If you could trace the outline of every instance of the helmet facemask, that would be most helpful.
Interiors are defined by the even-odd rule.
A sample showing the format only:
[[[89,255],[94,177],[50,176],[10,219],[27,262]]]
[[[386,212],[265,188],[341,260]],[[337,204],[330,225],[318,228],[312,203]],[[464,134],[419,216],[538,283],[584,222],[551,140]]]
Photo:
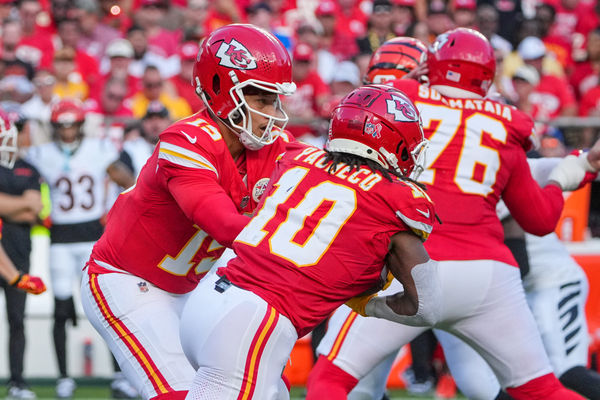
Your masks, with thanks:
[[[226,119],[222,119],[236,134],[239,138],[240,142],[249,150],[258,150],[266,145],[272,144],[277,138],[280,132],[285,126],[289,119],[282,106],[279,95],[292,95],[296,89],[295,83],[273,83],[252,79],[248,79],[240,83],[234,71],[230,71],[229,74],[234,84],[228,92],[235,105],[235,107],[227,114]],[[248,88],[252,91],[273,93],[277,95],[275,106],[277,115],[272,115],[264,113],[251,107],[248,103],[245,97],[244,89],[248,92]],[[263,134],[259,137],[253,133],[253,126],[252,113],[262,116],[268,119],[268,123],[264,130]],[[210,105],[206,98],[206,93],[202,90],[201,95],[204,102],[210,109]]]
[[[429,140],[424,139],[409,153],[414,163],[414,167],[410,173],[408,177],[416,181],[424,170],[425,169],[427,148],[429,147]]]
[[[6,168],[12,169],[16,161],[18,149],[17,144],[17,140],[18,132],[15,126],[2,118],[0,120],[0,165]]]

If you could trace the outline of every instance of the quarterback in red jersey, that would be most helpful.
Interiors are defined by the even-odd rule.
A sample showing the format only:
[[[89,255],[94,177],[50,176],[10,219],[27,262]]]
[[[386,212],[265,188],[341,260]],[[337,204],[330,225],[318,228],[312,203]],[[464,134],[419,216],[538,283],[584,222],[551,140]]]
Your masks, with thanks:
[[[426,184],[442,223],[436,226],[425,246],[431,257],[439,262],[442,304],[437,322],[427,327],[406,326],[379,319],[364,318],[346,307],[339,308],[329,321],[329,329],[318,349],[319,359],[309,379],[307,399],[344,399],[357,382],[384,360],[431,326],[456,335],[479,352],[494,371],[503,387],[516,399],[570,399],[579,397],[563,387],[553,374],[534,320],[527,306],[516,261],[503,243],[503,230],[495,210],[501,196],[522,227],[535,234],[545,234],[553,231],[563,205],[561,189],[575,189],[591,167],[585,157],[573,157],[558,165],[551,175],[552,182],[542,189],[533,181],[524,152],[529,149],[533,123],[530,118],[516,109],[484,98],[495,74],[494,52],[481,33],[460,27],[439,36],[428,51],[429,88],[409,79],[393,81],[393,85],[406,93],[420,110],[426,136],[430,141],[426,168],[418,181]]]
[[[256,214],[233,243],[237,257],[216,272],[219,276],[203,280],[192,293],[182,312],[181,338],[184,351],[197,371],[188,399],[273,399],[290,397],[280,384],[281,374],[296,340],[310,331],[340,305],[348,301],[359,303],[383,283],[382,276],[387,277],[387,269],[404,284],[404,292],[370,302],[371,312],[379,317],[433,321],[437,310],[435,275],[437,264],[428,257],[422,243],[429,235],[435,218],[435,211],[429,197],[418,184],[407,178],[415,167],[419,170],[425,143],[417,109],[404,94],[393,88],[381,85],[360,87],[350,93],[333,112],[327,151],[295,144],[289,147],[273,173],[273,181]],[[204,310],[202,304],[210,304],[210,310]]]
[[[282,129],[287,121],[279,100],[279,95],[289,95],[295,87],[291,80],[291,65],[289,55],[281,43],[269,33],[249,25],[230,25],[214,31],[202,44],[194,70],[194,87],[207,109],[174,123],[161,134],[157,146],[141,171],[135,185],[120,195],[108,216],[106,230],[92,252],[82,284],[82,295],[85,312],[94,326],[108,343],[123,371],[145,399],[184,399],[195,372],[184,356],[179,339],[179,315],[187,296],[239,233],[249,220],[245,213],[252,212],[265,188],[279,154],[283,152],[289,139]]]

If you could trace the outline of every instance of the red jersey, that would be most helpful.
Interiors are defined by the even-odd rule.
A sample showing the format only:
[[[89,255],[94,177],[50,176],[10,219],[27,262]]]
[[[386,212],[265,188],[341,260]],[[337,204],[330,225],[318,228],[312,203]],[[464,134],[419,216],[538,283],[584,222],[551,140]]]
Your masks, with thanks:
[[[178,96],[186,100],[193,112],[197,112],[204,109],[204,104],[191,85],[190,80],[182,78],[179,74],[169,79],[175,88]]]
[[[587,92],[583,97],[580,103],[579,108],[579,116],[598,116],[600,109],[600,86],[596,86],[587,91]]]
[[[324,162],[326,151],[296,143],[290,146],[276,168],[270,185],[257,213],[236,239],[233,247],[238,257],[217,272],[225,275],[231,282],[260,296],[293,323],[300,337],[311,331],[316,325],[347,300],[362,293],[376,285],[379,281],[392,235],[402,231],[413,231],[424,240],[430,232],[435,216],[433,206],[427,195],[417,185],[396,178],[390,181],[365,166],[356,171],[343,164],[338,164],[337,172],[332,174],[327,171],[329,164]]]
[[[526,231],[539,235],[549,233],[553,230],[559,218],[563,202],[562,193],[557,186],[551,185],[541,189],[532,178],[526,159],[525,151],[531,147],[530,137],[533,133],[533,122],[529,116],[513,107],[485,99],[457,99],[444,97],[438,92],[411,80],[396,80],[393,85],[409,96],[420,110],[425,136],[431,141],[426,156],[427,165],[419,180],[428,185],[428,193],[432,199],[442,223],[434,227],[434,233],[426,243],[426,248],[433,260],[496,260],[517,266],[509,249],[503,245],[504,237],[503,229],[496,213],[496,204],[501,196],[515,218]]]
[[[562,109],[575,104],[575,99],[574,94],[566,79],[551,75],[543,75],[538,84],[528,98],[533,105],[532,116],[535,120],[541,120],[552,119],[558,117]]]
[[[106,272],[123,270],[140,277],[171,293],[185,293],[191,291],[227,247],[231,247],[233,241],[249,219],[241,213],[249,213],[254,209],[268,182],[277,156],[283,152],[287,136],[284,132],[273,144],[256,151],[245,151],[244,166],[236,164],[215,124],[206,113],[197,113],[172,125],[160,135],[160,139],[152,155],[142,169],[135,185],[121,194],[109,212],[105,232],[94,247],[89,264],[91,272]],[[246,176],[239,174],[243,166]]]

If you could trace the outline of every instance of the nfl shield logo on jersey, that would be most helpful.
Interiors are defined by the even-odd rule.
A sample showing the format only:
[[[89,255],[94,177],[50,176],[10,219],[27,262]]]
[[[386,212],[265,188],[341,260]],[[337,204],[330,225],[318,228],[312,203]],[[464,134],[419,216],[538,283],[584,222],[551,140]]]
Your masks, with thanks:
[[[270,178],[263,178],[259,180],[258,180],[256,184],[255,184],[252,192],[252,196],[255,202],[259,202],[268,185]]]
[[[223,41],[217,51],[216,55],[220,60],[219,64],[226,67],[231,68],[245,70],[256,69],[257,65],[255,59],[246,47],[233,38],[230,43]]]

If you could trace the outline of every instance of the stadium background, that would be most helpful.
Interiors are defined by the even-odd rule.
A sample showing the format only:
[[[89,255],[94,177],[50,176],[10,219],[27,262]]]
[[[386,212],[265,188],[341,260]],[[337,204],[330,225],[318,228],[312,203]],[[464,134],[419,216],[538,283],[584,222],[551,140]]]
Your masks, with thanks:
[[[200,108],[185,71],[193,64],[199,40],[214,29],[230,22],[251,22],[275,33],[293,56],[294,77],[300,90],[285,105],[292,119],[289,126],[295,135],[313,143],[323,143],[329,111],[343,95],[359,85],[371,52],[392,36],[412,35],[429,44],[435,35],[455,26],[466,26],[481,30],[496,48],[499,67],[496,89],[511,103],[531,113],[536,120],[543,155],[561,155],[573,148],[582,148],[592,143],[600,126],[600,47],[599,12],[596,0],[362,0],[20,0],[0,0],[0,16],[2,20],[2,46],[0,54],[0,101],[21,104],[21,111],[31,122],[31,145],[53,140],[42,92],[50,87],[51,99],[73,97],[83,101],[88,112],[85,128],[86,135],[109,137],[120,147],[135,123],[149,114],[148,107],[172,121]],[[595,184],[573,197],[558,230],[589,275],[591,288],[588,303],[588,318],[593,341],[592,352],[600,352],[600,242],[600,192]],[[51,339],[52,292],[28,298],[26,327],[27,341],[25,377],[51,386],[57,374]],[[68,363],[72,376],[93,378],[79,382],[101,383],[112,375],[108,350],[84,317],[79,306],[80,324],[69,332]],[[48,237],[42,231],[33,238],[32,272],[48,281]],[[305,341],[298,344],[289,372],[300,386],[308,366]],[[123,78],[127,93],[111,93],[107,85],[124,67],[127,73]],[[552,91],[544,81],[546,74],[563,82],[563,92]],[[0,380],[8,376],[7,352],[0,352]],[[541,73],[522,65],[538,60],[544,61]],[[0,348],[7,345],[7,329],[0,329]],[[0,318],[5,322],[4,298],[0,296]],[[97,397],[87,393],[84,384],[79,397]],[[405,357],[398,365],[404,367],[408,361]],[[526,36],[541,39],[525,41]],[[151,81],[158,75],[161,82]]]

